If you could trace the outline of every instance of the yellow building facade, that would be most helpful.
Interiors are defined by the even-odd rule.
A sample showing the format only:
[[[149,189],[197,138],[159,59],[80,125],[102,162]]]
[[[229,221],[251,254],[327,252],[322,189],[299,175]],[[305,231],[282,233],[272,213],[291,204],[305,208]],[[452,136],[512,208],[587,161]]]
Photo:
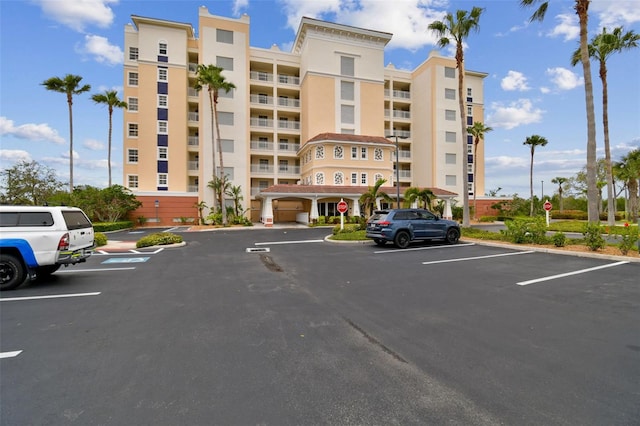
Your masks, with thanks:
[[[350,203],[349,214],[360,215],[359,196],[380,179],[386,179],[384,191],[391,195],[411,187],[428,188],[446,202],[450,216],[450,202],[465,190],[472,194],[474,179],[478,195],[484,195],[484,150],[482,142],[474,159],[472,139],[463,144],[457,94],[458,81],[455,60],[433,52],[415,70],[403,70],[384,64],[384,50],[393,34],[312,19],[302,18],[291,52],[285,52],[274,46],[270,49],[250,47],[248,15],[235,19],[211,15],[205,6],[199,9],[198,36],[191,24],[134,16],[125,31],[124,98],[129,106],[124,115],[123,183],[140,197],[160,198],[193,196],[210,207],[214,204],[213,190],[208,186],[219,164],[217,143],[223,151],[224,171],[233,186],[239,186],[252,220],[268,224],[279,221],[305,221],[336,213],[335,206],[342,198]],[[220,66],[226,79],[237,87],[229,93],[221,93],[217,106],[220,141],[215,137],[206,89],[195,91],[197,64]],[[468,124],[484,119],[483,80],[488,74],[466,70],[465,77]],[[463,161],[467,161],[469,185],[464,189]],[[474,161],[477,165],[477,177],[472,174]]]

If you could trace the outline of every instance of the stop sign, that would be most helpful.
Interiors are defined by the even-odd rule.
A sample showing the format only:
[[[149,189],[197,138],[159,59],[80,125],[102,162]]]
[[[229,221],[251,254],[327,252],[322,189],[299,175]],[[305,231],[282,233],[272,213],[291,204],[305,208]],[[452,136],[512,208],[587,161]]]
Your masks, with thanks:
[[[346,213],[348,210],[348,203],[342,200],[339,203],[338,201],[337,208],[338,212],[342,214]]]
[[[552,208],[552,204],[548,201],[546,201],[543,205],[545,211],[550,211]]]

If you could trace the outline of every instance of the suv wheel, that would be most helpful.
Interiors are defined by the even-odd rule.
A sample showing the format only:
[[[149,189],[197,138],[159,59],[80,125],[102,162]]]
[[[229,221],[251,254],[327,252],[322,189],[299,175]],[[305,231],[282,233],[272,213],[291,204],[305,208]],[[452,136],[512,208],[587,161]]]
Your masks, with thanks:
[[[408,247],[410,242],[410,236],[408,232],[404,231],[398,231],[396,235],[394,240],[394,244],[399,248],[404,249]]]
[[[451,228],[447,230],[446,237],[445,239],[448,244],[453,244],[457,243],[460,237],[460,231],[455,228]]]
[[[14,289],[24,282],[26,278],[26,272],[25,268],[19,260],[15,256],[7,254],[0,254],[0,290],[10,290]]]

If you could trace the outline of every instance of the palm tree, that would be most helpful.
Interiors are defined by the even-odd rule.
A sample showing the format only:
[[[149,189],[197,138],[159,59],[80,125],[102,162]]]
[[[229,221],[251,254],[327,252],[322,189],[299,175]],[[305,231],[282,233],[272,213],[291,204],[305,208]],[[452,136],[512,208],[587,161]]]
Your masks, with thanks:
[[[602,82],[603,121],[605,156],[605,160],[607,179],[606,183],[608,196],[608,226],[615,226],[615,199],[611,156],[609,135],[608,116],[608,99],[607,68],[606,63],[608,58],[614,53],[633,48],[638,46],[638,40],[640,40],[640,35],[635,34],[633,30],[623,34],[623,27],[616,27],[612,33],[608,33],[606,28],[603,28],[601,33],[594,36],[588,47],[589,56],[599,62],[599,75]],[[580,48],[573,53],[571,62],[574,67],[580,61],[581,57]]]
[[[620,162],[615,165],[614,168],[618,177],[625,182],[629,192],[628,199],[628,214],[627,219],[634,221],[638,218],[638,192],[640,176],[640,149],[635,149],[622,158]]]
[[[216,139],[213,132],[215,122],[215,127],[217,139],[217,145],[219,157],[219,178],[223,180],[224,174],[224,167],[217,107],[219,93],[220,89],[226,92],[230,91],[236,87],[233,83],[229,82],[222,74],[223,68],[212,65],[207,65],[199,64],[197,68],[194,88],[198,91],[202,90],[204,86],[207,86],[208,95],[210,106],[210,114],[212,153],[213,166],[215,175],[215,157]],[[227,216],[223,197],[220,200],[220,207],[222,211],[222,217],[223,225],[227,226]]]
[[[450,13],[446,14],[443,21],[434,21],[427,27],[431,30],[434,31],[438,38],[438,46],[442,48],[448,46],[451,41],[456,42],[456,52],[455,56],[458,72],[458,96],[461,122],[462,144],[463,142],[462,157],[463,209],[463,226],[470,227],[469,212],[468,175],[467,168],[467,127],[464,101],[467,98],[463,92],[464,86],[464,63],[463,42],[469,35],[472,30],[479,31],[479,19],[484,9],[474,6],[470,13],[462,9],[457,11],[455,17]]]
[[[477,170],[477,149],[479,144],[481,140],[484,140],[484,134],[493,130],[492,128],[484,125],[484,123],[476,121],[473,125],[467,128],[468,133],[474,138],[473,165],[474,163],[473,180],[473,194],[474,216],[477,216],[476,196]]]
[[[591,223],[599,223],[598,204],[598,195],[596,171],[596,136],[595,113],[592,78],[589,57],[587,33],[588,35],[588,7],[591,0],[574,0],[574,8],[579,19],[580,33],[580,58],[583,68],[583,74],[585,85],[586,114],[587,118],[587,187],[588,221]],[[520,0],[521,5],[527,7],[540,3],[540,5],[529,20],[543,21],[548,8],[549,0]]]
[[[433,200],[435,195],[430,189],[426,188],[422,189],[414,187],[411,187],[404,191],[405,205],[408,207],[412,202],[417,201],[419,208],[422,202],[425,209],[429,209]]]
[[[533,185],[533,164],[534,154],[536,146],[544,146],[548,143],[547,139],[541,136],[537,135],[533,135],[526,138],[525,142],[522,144],[530,146],[531,159],[530,168],[530,216],[533,216],[534,208]]]
[[[70,153],[69,157],[70,165],[70,179],[69,183],[70,187],[70,192],[73,192],[73,116],[72,111],[73,99],[73,95],[77,95],[89,91],[91,87],[89,84],[80,86],[80,82],[83,78],[77,75],[67,74],[64,78],[52,77],[46,80],[41,84],[48,90],[66,94],[69,113],[69,129],[70,135],[69,139]]]
[[[200,202],[194,204],[194,208],[195,206],[198,210],[199,223],[200,225],[204,225],[205,223],[203,215],[203,210],[208,207],[204,201],[198,201]]]
[[[117,91],[113,90],[108,90],[103,94],[96,94],[92,95],[92,100],[98,104],[106,104],[108,107],[109,118],[108,139],[108,185],[111,186],[112,184],[111,151],[112,145],[112,116],[114,107],[119,108],[126,108],[128,107],[127,103],[118,98]]]
[[[562,185],[569,180],[567,179],[569,178],[561,177],[556,177],[551,180],[551,182],[558,185],[559,205],[559,209],[561,213],[563,210],[563,192],[564,190]]]
[[[224,195],[228,192],[231,185],[227,175],[223,175],[219,177],[215,175],[212,180],[208,182],[208,187],[212,188],[214,192],[214,195],[219,205],[221,206],[223,222],[223,226],[227,226],[226,219],[226,207],[224,204]]]
[[[240,212],[241,208],[242,208],[240,203],[243,199],[243,196],[241,194],[241,185],[231,185],[226,192],[226,195],[231,196],[234,204],[234,212],[236,217],[239,217],[241,213]]]
[[[373,187],[369,187],[367,192],[361,195],[359,201],[364,207],[363,209],[365,212],[368,207],[371,216],[373,214],[374,206],[376,206],[377,200],[378,198],[382,198],[387,201],[391,202],[393,200],[389,195],[382,191],[380,191],[380,187],[387,182],[385,179],[379,179]]]

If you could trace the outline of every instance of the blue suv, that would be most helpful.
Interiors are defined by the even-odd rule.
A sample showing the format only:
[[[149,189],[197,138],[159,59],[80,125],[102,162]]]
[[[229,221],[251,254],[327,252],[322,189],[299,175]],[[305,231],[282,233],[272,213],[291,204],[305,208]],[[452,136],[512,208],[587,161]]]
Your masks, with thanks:
[[[407,248],[412,241],[421,240],[443,239],[450,244],[456,244],[461,236],[460,225],[455,221],[442,219],[433,213],[424,209],[411,208],[407,209],[393,209],[377,211],[367,220],[366,237],[371,238],[377,245],[381,246],[391,241],[399,248]]]

